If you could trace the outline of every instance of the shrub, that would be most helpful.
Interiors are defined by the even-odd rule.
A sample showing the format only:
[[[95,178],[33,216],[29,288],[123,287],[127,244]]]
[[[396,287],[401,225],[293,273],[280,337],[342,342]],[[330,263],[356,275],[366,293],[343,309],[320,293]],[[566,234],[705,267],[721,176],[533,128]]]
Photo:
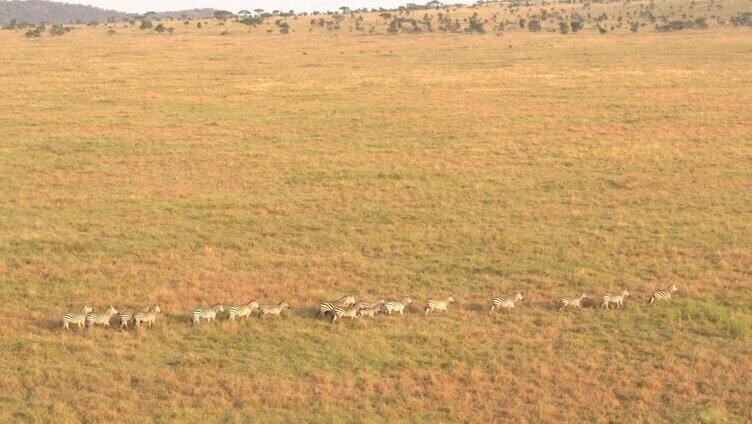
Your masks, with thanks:
[[[153,27],[151,20],[145,19],[141,21],[140,26],[139,28],[142,30],[149,29]]]
[[[639,28],[639,23],[637,22],[631,22],[630,27],[630,31],[633,32],[637,32]]]
[[[559,30],[561,34],[568,34],[570,27],[569,23],[561,21],[559,23]]]
[[[26,37],[31,38],[41,37],[42,33],[45,29],[44,25],[39,25],[38,27],[28,30],[25,34]]]
[[[59,36],[63,35],[68,32],[70,32],[72,28],[60,25],[54,25],[49,29],[49,34],[52,36]]]
[[[162,23],[159,23],[155,28],[154,26],[154,30],[159,33],[162,33],[168,30],[167,29]]]
[[[752,12],[743,12],[745,13],[740,13],[730,18],[731,24],[736,27],[741,26],[752,26]]]
[[[572,32],[575,33],[579,31],[583,28],[583,23],[579,20],[573,20],[570,24]]]
[[[528,23],[527,27],[529,31],[533,32],[537,32],[541,31],[542,28],[540,22],[536,19],[531,19]]]

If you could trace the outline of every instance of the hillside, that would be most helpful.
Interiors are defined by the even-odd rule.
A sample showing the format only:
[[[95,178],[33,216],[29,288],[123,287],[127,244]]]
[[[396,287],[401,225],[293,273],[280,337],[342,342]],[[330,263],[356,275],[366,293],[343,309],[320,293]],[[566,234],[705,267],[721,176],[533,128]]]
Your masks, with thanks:
[[[7,25],[13,18],[19,22],[38,23],[42,22],[55,23],[89,22],[93,21],[102,23],[113,17],[116,21],[136,16],[136,14],[98,8],[86,5],[62,3],[39,0],[25,0],[23,1],[0,1],[0,25]],[[212,16],[214,9],[208,8],[187,10],[162,12],[156,13],[155,16],[162,19],[187,17],[192,19],[199,18],[208,18]]]

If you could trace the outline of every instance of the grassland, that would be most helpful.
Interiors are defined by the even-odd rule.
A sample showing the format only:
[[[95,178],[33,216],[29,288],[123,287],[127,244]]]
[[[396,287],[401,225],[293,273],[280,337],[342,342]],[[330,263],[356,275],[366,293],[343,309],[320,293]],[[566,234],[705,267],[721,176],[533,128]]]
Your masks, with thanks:
[[[752,38],[749,29],[710,28],[706,31],[554,34],[372,36],[311,30],[301,21],[290,36],[271,35],[236,24],[183,29],[170,36],[126,28],[109,37],[103,28],[78,28],[62,37],[23,38],[19,32],[0,31],[0,316],[0,421],[40,422],[59,421],[294,421],[735,422],[752,421]],[[452,294],[458,301],[449,314],[421,317],[418,303],[405,317],[331,325],[311,319],[316,302],[346,293],[365,298],[411,296],[418,300]],[[159,303],[166,312],[152,331],[59,331],[57,317],[84,304],[122,308]],[[288,318],[191,328],[186,312],[197,305],[242,303],[253,297],[270,304],[284,297],[294,306]],[[551,307],[555,299],[583,291],[594,295],[628,286],[633,294],[622,312],[586,309],[562,314]],[[520,289],[526,298],[514,314],[487,314],[488,300]],[[647,308],[647,293],[671,282],[681,288],[674,303]]]

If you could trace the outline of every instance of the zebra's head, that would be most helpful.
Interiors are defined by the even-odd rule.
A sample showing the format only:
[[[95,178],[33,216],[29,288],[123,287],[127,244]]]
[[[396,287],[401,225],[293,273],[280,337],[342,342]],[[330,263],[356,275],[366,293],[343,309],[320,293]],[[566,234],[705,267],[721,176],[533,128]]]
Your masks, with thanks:
[[[224,310],[224,308],[222,304],[217,304],[212,307],[212,309],[216,312],[223,312]]]
[[[92,313],[94,310],[93,308],[85,305],[82,309],[82,313],[85,315]]]
[[[519,292],[517,292],[515,296],[515,300],[518,301],[524,300],[524,299],[523,295]]]
[[[622,290],[621,295],[621,296],[626,297],[630,296],[630,292],[626,288]]]
[[[108,314],[113,315],[118,313],[118,312],[114,307],[110,305],[107,311]]]
[[[672,292],[677,292],[679,290],[676,284],[672,284],[669,288],[669,291]]]
[[[253,309],[258,309],[260,306],[258,302],[255,299],[251,301],[246,305],[250,308]]]
[[[153,305],[155,306],[151,309],[151,313],[152,312],[156,314],[160,314],[162,312],[161,308],[157,305]]]
[[[408,296],[405,296],[402,301],[403,304],[407,305],[412,303],[412,299]]]
[[[581,293],[579,297],[581,299],[579,300],[587,299],[588,297],[586,293]]]
[[[282,310],[291,308],[290,307],[290,306],[284,298],[278,305],[278,307],[282,309]]]
[[[342,300],[342,303],[347,306],[348,306],[352,305],[356,303],[356,300],[354,296],[350,295],[347,295],[349,296],[345,296]]]
[[[455,300],[452,296],[450,296],[444,300],[448,303],[452,303],[456,301]]]
[[[149,306],[145,306],[143,307],[138,311],[143,312],[149,312],[151,308]]]

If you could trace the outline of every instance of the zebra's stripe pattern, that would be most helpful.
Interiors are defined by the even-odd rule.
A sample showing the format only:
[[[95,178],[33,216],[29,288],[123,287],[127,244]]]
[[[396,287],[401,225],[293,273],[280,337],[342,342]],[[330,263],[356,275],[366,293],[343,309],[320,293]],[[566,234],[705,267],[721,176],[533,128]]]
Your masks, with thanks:
[[[507,310],[516,308],[516,302],[519,301],[524,300],[523,295],[519,292],[517,292],[514,297],[510,298],[502,297],[494,297],[491,301],[491,307],[490,311],[493,311],[497,309],[503,309]]]
[[[560,305],[559,309],[562,310],[568,307],[580,308],[583,300],[588,298],[585,293],[581,293],[578,297],[563,297],[560,301]]]
[[[227,309],[229,317],[229,320],[234,321],[238,317],[249,317],[255,310],[259,308],[258,301],[252,300],[247,304],[243,306],[231,307]]]
[[[340,307],[335,309],[331,314],[332,318],[332,323],[336,322],[339,318],[349,318],[353,320],[358,318],[362,309],[363,309],[363,305],[359,304],[356,304],[351,306],[345,307]]]
[[[615,304],[617,309],[622,309],[625,298],[629,296],[630,294],[628,290],[624,289],[617,295],[609,293],[604,294],[602,298],[602,302],[601,307],[604,308],[609,308],[611,304]]]
[[[224,311],[224,307],[220,304],[216,304],[210,308],[197,308],[193,310],[192,317],[192,323],[195,325],[199,324],[201,319],[211,322],[216,318],[217,313]]]
[[[133,320],[133,316],[137,313],[130,311],[126,311],[119,314],[120,322],[120,329],[127,329]],[[138,312],[149,312],[149,306],[140,309]]]
[[[666,300],[671,300],[673,293],[678,291],[676,284],[673,284],[665,290],[661,291],[657,291],[652,294],[649,301],[649,305],[652,305],[659,301]]]
[[[337,300],[333,301],[325,301],[320,303],[316,317],[317,318],[331,314],[333,310],[339,307],[347,307],[352,305],[356,303],[354,296],[346,295]]]
[[[283,299],[277,306],[263,306],[260,308],[259,317],[263,317],[269,315],[275,316],[279,316],[286,310],[290,307],[288,303]]]
[[[137,329],[143,323],[147,323],[149,328],[154,324],[158,315],[162,312],[161,308],[157,304],[147,312],[139,312],[135,314],[133,318],[134,322],[134,325]]]
[[[86,316],[86,324],[89,328],[94,325],[99,325],[109,327],[110,323],[110,319],[119,312],[111,305],[106,312],[102,314],[91,313]]]
[[[390,315],[394,312],[398,312],[402,315],[404,315],[404,311],[407,306],[412,303],[412,299],[407,296],[400,301],[388,301],[384,304],[383,309],[386,314]]]
[[[76,324],[79,328],[83,328],[86,322],[86,318],[88,314],[93,313],[94,309],[88,306],[84,306],[81,311],[81,313],[67,313],[63,315],[61,319],[61,323],[62,327],[66,330],[70,330],[70,324]]]
[[[449,305],[456,300],[451,296],[450,296],[443,300],[431,299],[427,301],[427,305],[425,309],[425,317],[432,311],[447,311]]]

